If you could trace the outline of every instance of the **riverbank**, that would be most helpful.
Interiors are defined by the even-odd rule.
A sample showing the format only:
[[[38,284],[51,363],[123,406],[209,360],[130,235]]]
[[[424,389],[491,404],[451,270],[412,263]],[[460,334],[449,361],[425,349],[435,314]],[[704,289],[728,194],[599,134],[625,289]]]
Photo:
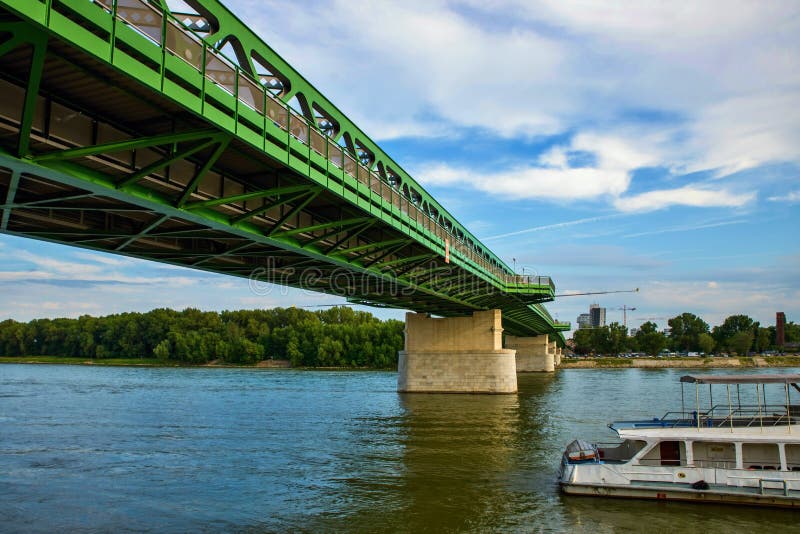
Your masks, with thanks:
[[[755,357],[714,357],[702,358],[680,357],[656,358],[628,358],[612,357],[561,359],[560,369],[576,368],[582,369],[599,368],[732,368],[791,367],[800,367],[800,356],[757,356]]]
[[[610,357],[562,359],[559,368],[564,369],[646,368],[743,368],[800,367],[800,355],[793,356],[735,357],[724,358],[720,357],[699,358],[683,357],[655,358],[628,358]],[[230,364],[217,360],[202,364],[190,364],[153,358],[128,359],[122,358],[94,359],[67,357],[41,356],[30,356],[26,357],[0,357],[0,363],[17,364],[48,364],[106,366],[149,367],[225,368],[268,369],[286,369],[293,368],[288,360],[265,360],[250,364]],[[298,367],[294,369],[337,370],[365,370],[374,368],[326,367]]]
[[[155,358],[121,358],[93,359],[70,357],[44,356],[28,356],[24,357],[0,357],[0,363],[19,364],[54,364],[77,365],[118,366],[153,367],[199,367],[206,368],[210,367],[219,368],[291,368],[289,360],[263,360],[250,365],[240,364],[227,364],[218,359],[205,364],[188,364],[180,362],[159,360]]]

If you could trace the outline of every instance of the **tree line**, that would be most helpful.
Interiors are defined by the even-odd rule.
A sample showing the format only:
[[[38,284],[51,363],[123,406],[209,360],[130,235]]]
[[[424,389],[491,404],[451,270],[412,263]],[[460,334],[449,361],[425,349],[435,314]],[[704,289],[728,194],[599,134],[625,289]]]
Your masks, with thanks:
[[[668,320],[668,334],[658,330],[654,322],[648,321],[641,326],[633,336],[629,336],[627,328],[615,322],[607,326],[577,330],[573,335],[574,351],[579,354],[617,354],[628,351],[655,355],[665,350],[680,352],[717,353],[735,353],[739,355],[770,350],[783,350],[776,343],[776,326],[761,327],[760,323],[745,315],[733,315],[726,318],[723,324],[712,328],[699,317],[691,313],[683,313]],[[800,342],[800,325],[789,321],[785,326],[785,340],[786,344]]]
[[[50,356],[96,358],[149,358],[193,364],[203,364],[214,360],[234,364],[250,364],[267,359],[289,360],[292,366],[327,367],[363,367],[388,368],[397,366],[397,352],[403,348],[403,322],[395,320],[382,321],[369,313],[340,306],[314,311],[295,308],[209,312],[190,308],[182,311],[158,309],[145,313],[125,313],[99,317],[85,315],[75,319],[36,319],[26,323],[9,320],[0,322],[0,356]]]

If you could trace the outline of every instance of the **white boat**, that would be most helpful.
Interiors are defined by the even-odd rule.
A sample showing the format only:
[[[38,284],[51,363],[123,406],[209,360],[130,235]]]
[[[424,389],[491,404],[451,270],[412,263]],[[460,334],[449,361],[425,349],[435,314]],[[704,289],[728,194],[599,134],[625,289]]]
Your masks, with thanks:
[[[791,388],[800,391],[800,374],[780,375],[689,375],[681,378],[682,407],[680,412],[668,412],[664,417],[643,421],[625,421],[608,424],[621,441],[612,445],[588,443],[579,439],[570,443],[564,453],[559,474],[560,487],[565,494],[788,507],[800,507],[800,406],[791,404]],[[766,404],[766,384],[783,384],[782,404]],[[695,384],[695,411],[684,410],[683,386],[686,382]],[[713,405],[713,384],[724,385],[727,392],[727,405]],[[755,387],[755,404],[741,405],[742,385]],[[709,408],[701,412],[699,389],[704,383],[709,385]]]

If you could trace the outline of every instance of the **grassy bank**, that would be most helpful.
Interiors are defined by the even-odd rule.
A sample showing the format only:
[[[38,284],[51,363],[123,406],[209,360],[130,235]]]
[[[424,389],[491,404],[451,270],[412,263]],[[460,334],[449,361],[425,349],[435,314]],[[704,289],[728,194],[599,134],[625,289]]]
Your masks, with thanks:
[[[710,368],[748,368],[771,367],[800,367],[800,356],[770,356],[768,357],[748,357],[734,358],[709,357],[703,358],[681,357],[657,358],[628,358],[606,357],[567,359],[562,359],[560,368]]]
[[[27,356],[23,357],[0,357],[0,363],[21,364],[56,364],[79,365],[120,366],[165,367],[235,367],[258,368],[286,368],[290,366],[288,360],[267,360],[247,365],[240,364],[235,365],[217,361],[197,365],[185,364],[174,361],[166,361],[153,358],[113,358],[97,359],[51,356]]]

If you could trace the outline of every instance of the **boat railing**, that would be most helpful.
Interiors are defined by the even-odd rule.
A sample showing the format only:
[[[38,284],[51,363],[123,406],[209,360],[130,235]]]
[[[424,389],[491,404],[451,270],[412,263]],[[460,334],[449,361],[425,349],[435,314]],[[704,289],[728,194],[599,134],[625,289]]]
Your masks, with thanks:
[[[782,426],[800,423],[800,406],[789,406],[789,410],[784,403],[773,405],[744,405],[733,407],[726,405],[716,405],[706,411],[668,411],[660,418],[654,418],[650,420],[614,422],[608,426],[615,429],[626,428],[671,428],[690,427],[707,428],[734,427],[738,428],[768,426]]]

